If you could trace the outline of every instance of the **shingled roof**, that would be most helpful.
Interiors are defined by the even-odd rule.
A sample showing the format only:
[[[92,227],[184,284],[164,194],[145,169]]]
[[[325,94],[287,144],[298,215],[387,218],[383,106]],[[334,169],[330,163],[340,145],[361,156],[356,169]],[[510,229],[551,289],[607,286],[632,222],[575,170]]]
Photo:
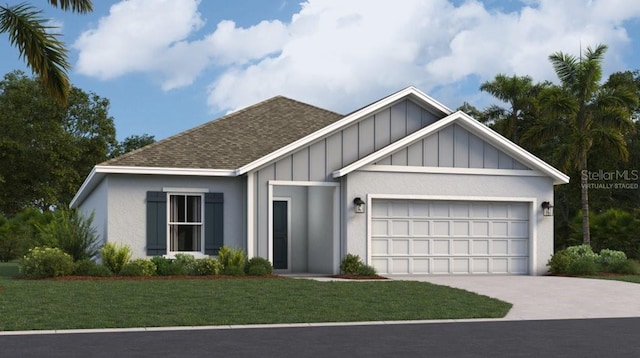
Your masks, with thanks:
[[[117,166],[173,168],[237,169],[314,132],[342,118],[342,115],[281,96],[277,96],[152,144],[102,163],[101,166]]]

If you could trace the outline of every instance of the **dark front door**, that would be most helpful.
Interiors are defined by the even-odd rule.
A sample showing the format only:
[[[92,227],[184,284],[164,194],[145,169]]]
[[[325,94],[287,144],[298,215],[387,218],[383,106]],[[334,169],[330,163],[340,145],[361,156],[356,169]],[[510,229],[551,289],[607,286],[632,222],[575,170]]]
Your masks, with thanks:
[[[273,201],[273,265],[274,269],[288,269],[288,205],[287,201]]]

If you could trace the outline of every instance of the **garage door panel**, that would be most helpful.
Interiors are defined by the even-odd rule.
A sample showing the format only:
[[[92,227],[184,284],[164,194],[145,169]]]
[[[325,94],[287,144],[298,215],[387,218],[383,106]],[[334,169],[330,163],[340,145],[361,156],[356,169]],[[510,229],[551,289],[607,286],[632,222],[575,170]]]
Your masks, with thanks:
[[[490,253],[490,241],[488,240],[473,240],[473,255],[489,255]]]
[[[528,216],[529,204],[524,203],[405,200],[374,200],[372,211],[372,265],[382,274],[527,274],[529,265],[529,227]]]
[[[470,249],[470,241],[468,240],[453,240],[452,243],[453,243],[452,248],[453,246],[453,255],[463,255],[468,256],[471,254]]]
[[[390,235],[390,233],[388,229],[388,221],[386,220],[373,220],[372,225],[372,236],[377,237],[382,236],[386,236]]]
[[[470,266],[469,259],[467,258],[454,258],[453,260],[452,258],[453,264],[453,269],[452,273],[457,274],[466,274],[470,273]]]
[[[450,227],[450,222],[448,221],[434,221],[433,224],[433,231],[432,235],[435,236],[447,236],[447,238],[450,234],[449,225]]]
[[[392,241],[392,250],[391,255],[407,255],[407,256],[411,254],[410,249],[410,240],[408,239],[397,239]]]
[[[413,249],[412,254],[415,255],[428,255],[430,254],[429,247],[429,240],[427,239],[413,239]]]
[[[417,220],[413,221],[412,230],[412,236],[427,236],[431,233],[429,231],[430,225],[428,221],[424,221]]]
[[[394,236],[408,236],[410,232],[409,233],[410,222],[407,220],[394,220],[392,223],[392,228],[391,235]]]
[[[455,236],[469,236],[470,234],[470,222],[468,221],[453,221],[452,225],[453,229],[452,235]]]
[[[473,221],[472,224],[472,236],[476,237],[479,236],[489,236],[490,231],[489,230],[489,222],[487,221]]]
[[[450,241],[448,240],[433,240],[433,250],[432,255],[444,255],[446,256],[450,254]]]

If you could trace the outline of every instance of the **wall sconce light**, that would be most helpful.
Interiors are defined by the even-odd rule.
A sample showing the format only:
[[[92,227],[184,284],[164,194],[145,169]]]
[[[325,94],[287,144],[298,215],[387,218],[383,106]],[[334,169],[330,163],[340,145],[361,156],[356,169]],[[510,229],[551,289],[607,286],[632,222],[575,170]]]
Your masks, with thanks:
[[[541,203],[541,204],[543,215],[544,216],[553,216],[553,206],[549,201],[545,201]]]
[[[353,201],[355,208],[355,212],[358,213],[364,213],[365,203],[360,197],[356,197]]]

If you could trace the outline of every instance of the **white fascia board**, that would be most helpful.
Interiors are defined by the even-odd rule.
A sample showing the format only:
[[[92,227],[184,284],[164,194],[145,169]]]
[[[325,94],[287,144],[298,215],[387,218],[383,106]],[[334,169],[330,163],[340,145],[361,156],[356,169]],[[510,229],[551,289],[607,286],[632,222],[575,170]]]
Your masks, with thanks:
[[[335,171],[332,174],[334,178],[341,177],[383,158],[406,146],[410,145],[419,140],[455,122],[476,135],[487,141],[491,144],[511,155],[525,164],[545,174],[553,179],[554,185],[561,184],[565,184],[569,182],[569,177],[545,162],[502,136],[461,111],[458,111],[436,122],[361,159],[345,167]]]
[[[70,202],[70,207],[75,207],[81,203],[84,199],[97,185],[103,179],[106,174],[131,174],[138,175],[142,174],[151,175],[172,175],[195,176],[215,176],[232,177],[237,175],[235,170],[191,168],[170,168],[148,167],[120,166],[104,166],[96,165],[87,177],[76,194]]]
[[[385,107],[406,97],[410,97],[419,102],[421,101],[446,115],[453,113],[450,109],[435,100],[414,87],[411,86],[386,97],[347,116],[315,132],[252,162],[238,169],[236,174],[241,175],[264,165],[317,140],[327,136],[357,121],[367,117]]]

